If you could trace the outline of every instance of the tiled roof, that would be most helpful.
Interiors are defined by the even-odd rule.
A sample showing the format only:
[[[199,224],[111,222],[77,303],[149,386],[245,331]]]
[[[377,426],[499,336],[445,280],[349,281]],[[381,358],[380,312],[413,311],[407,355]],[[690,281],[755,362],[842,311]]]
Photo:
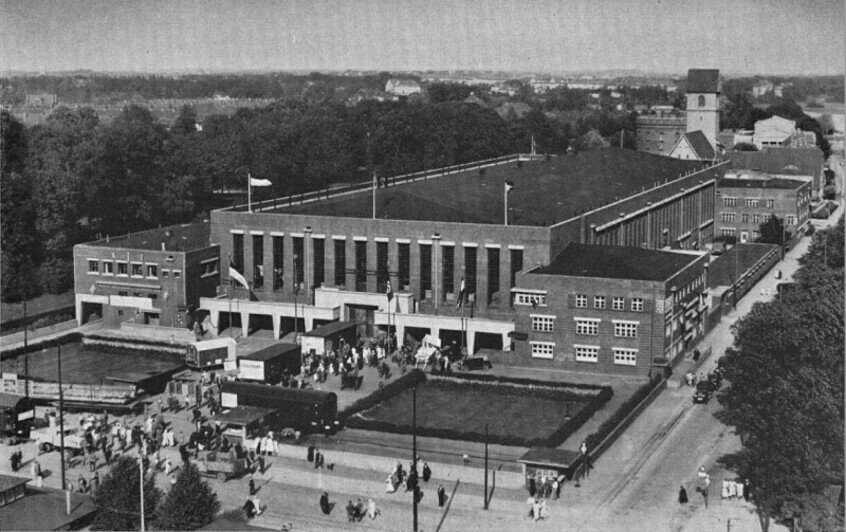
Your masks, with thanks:
[[[758,170],[772,174],[812,175],[816,183],[820,178],[824,161],[823,151],[815,147],[808,148],[766,148],[762,151],[731,151],[726,153],[725,157],[731,161],[732,168],[739,169]],[[802,173],[797,174],[797,170]]]
[[[579,244],[570,244],[548,265],[531,271],[530,274],[542,274],[566,276],[654,281],[664,281],[700,257],[699,253],[663,251],[634,247]]]
[[[716,156],[714,148],[703,132],[699,130],[696,131],[688,132],[684,136],[694,151],[701,160],[712,160]]]
[[[199,223],[175,225],[166,227],[162,227],[128,235],[111,237],[107,240],[101,240],[86,245],[129,249],[160,251],[164,243],[167,251],[189,251],[204,248],[210,246],[210,229],[208,221]]]
[[[687,79],[687,93],[720,93],[720,88],[719,78],[720,76],[718,69],[689,69]]]

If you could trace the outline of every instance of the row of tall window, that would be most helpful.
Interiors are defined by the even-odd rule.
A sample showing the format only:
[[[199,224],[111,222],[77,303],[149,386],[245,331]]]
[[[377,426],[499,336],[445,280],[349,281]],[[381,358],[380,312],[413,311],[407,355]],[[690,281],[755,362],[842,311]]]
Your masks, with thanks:
[[[644,299],[640,297],[632,297],[630,300],[629,310],[637,312],[642,312],[644,308]],[[626,310],[625,297],[611,297],[611,309],[617,311],[622,311]],[[607,297],[603,295],[593,295],[593,308],[598,309],[607,309]],[[586,294],[576,294],[574,306],[577,308],[587,308],[589,299]]]
[[[93,275],[112,275],[139,278],[156,279],[160,277],[165,278],[172,276],[177,278],[181,276],[181,270],[161,269],[156,264],[94,259],[88,259],[88,274]],[[214,275],[218,273],[216,260],[204,262],[202,276]]]
[[[743,199],[743,205],[750,208],[758,208],[762,203],[768,208],[774,208],[775,204],[774,199],[745,198],[747,199]],[[726,207],[737,207],[739,198],[731,197],[723,197],[723,205]]]
[[[612,320],[614,337],[621,338],[637,338],[639,322],[616,320]],[[601,320],[592,318],[580,318],[575,318],[576,326],[576,335],[585,336],[598,336],[600,328]]]
[[[770,220],[773,215],[768,213],[750,215],[746,213],[742,213],[740,216],[741,223],[748,223],[751,218],[752,223],[764,223]],[[721,221],[724,223],[732,223],[736,221],[737,217],[736,213],[721,213]],[[795,216],[789,214],[786,218],[795,220]]]
[[[353,268],[348,270],[347,263],[347,240],[335,239],[332,243],[334,254],[334,286],[345,287],[347,283],[347,273],[352,274],[354,285],[353,290],[366,292],[368,276],[375,273],[378,292],[384,292],[388,281],[393,274],[397,274],[399,285],[394,290],[407,289],[411,283],[411,243],[397,243],[397,272],[390,271],[388,242],[376,242],[376,272],[368,271],[368,242],[363,240],[354,240]],[[305,253],[305,237],[293,236],[292,244],[294,271],[292,281],[296,287],[302,288],[304,284],[305,266],[306,260],[311,263],[314,278],[309,281],[319,287],[325,280],[326,243],[324,238],[311,238],[307,257]],[[443,298],[448,294],[457,295],[455,272],[455,246],[438,246],[441,252],[440,287]],[[278,291],[284,289],[285,253],[283,236],[272,236],[272,270],[273,290]],[[420,296],[424,298],[432,295],[432,244],[418,244],[420,261]],[[264,235],[252,235],[252,281],[255,288],[264,287],[266,274],[264,267]],[[477,247],[463,247],[465,288],[468,294],[475,294],[477,290]],[[486,248],[488,263],[488,294],[500,291],[500,248]],[[244,273],[244,234],[233,233],[231,262],[238,271]],[[510,285],[514,287],[516,272],[523,268],[523,250],[510,250]]]
[[[576,362],[599,363],[601,348],[597,345],[588,345],[574,344],[572,347]],[[611,352],[613,355],[613,364],[617,365],[636,366],[637,362],[638,349],[616,347],[612,347]],[[554,358],[556,344],[553,342],[530,342],[532,358],[550,359]]]

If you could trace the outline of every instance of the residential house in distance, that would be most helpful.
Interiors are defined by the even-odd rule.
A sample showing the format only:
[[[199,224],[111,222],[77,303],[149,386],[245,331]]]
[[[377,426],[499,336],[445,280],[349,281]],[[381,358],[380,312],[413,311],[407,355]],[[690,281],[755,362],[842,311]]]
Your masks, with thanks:
[[[422,92],[422,88],[418,82],[412,79],[390,78],[386,84],[385,92],[399,96],[409,96],[413,94],[418,94]]]
[[[688,160],[709,161],[716,159],[716,150],[709,142],[702,131],[696,131],[683,134],[672,149],[669,156],[675,158]]]
[[[752,93],[753,97],[758,98],[773,92],[774,88],[773,83],[768,80],[760,80],[756,82],[752,89]]]
[[[25,105],[26,108],[51,109],[55,107],[58,103],[58,99],[56,94],[48,94],[26,94]]]
[[[690,342],[704,333],[704,322],[707,252],[653,250],[634,247],[574,244],[567,246],[549,265],[537,267],[518,273],[514,295],[517,312],[516,331],[527,335],[529,341],[517,343],[511,364],[538,368],[644,376],[653,371],[655,359],[671,359],[680,354]]]
[[[810,134],[810,146],[816,146],[816,139],[813,132],[804,132],[800,129],[796,129],[796,122],[777,116],[755,122],[752,143],[760,150],[766,147],[776,148],[781,147],[807,147]]]
[[[725,178],[718,181],[717,189],[716,214],[717,232],[724,236],[736,236],[739,243],[754,242],[760,236],[759,227],[773,216],[777,216],[784,221],[785,229],[793,236],[801,234],[810,218],[811,183],[807,181],[780,178],[758,179],[739,179]]]

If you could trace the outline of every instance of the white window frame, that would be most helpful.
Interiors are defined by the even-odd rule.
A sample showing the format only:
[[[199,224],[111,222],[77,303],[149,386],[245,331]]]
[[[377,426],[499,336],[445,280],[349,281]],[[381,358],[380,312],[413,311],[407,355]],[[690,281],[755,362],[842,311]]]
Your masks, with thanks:
[[[598,330],[601,319],[592,318],[574,317],[574,321],[576,322],[576,335],[583,336],[598,336]]]
[[[201,278],[205,278],[217,275],[219,274],[219,259],[215,258],[216,259],[208,259],[200,262],[203,269],[203,273],[201,274]],[[213,266],[213,271],[205,271],[209,266]]]
[[[575,297],[575,308],[587,308],[587,295],[583,294],[576,294]]]
[[[767,199],[766,202],[766,207],[769,208],[774,208],[774,199]]]
[[[625,310],[625,298],[621,297],[613,297],[612,300],[612,310],[618,311],[622,311]]]
[[[573,346],[576,363],[577,362],[598,363],[598,354],[601,347],[597,345],[592,345],[574,344]]]
[[[786,224],[789,225],[795,225],[796,223],[796,216],[794,215],[786,215],[785,220]]]
[[[638,321],[612,320],[614,328],[614,338],[626,338],[633,339],[638,338],[638,330],[640,322]]]
[[[143,278],[144,276],[144,265],[143,263],[135,262],[131,262],[130,264],[130,268],[129,272],[131,277],[139,278]],[[140,274],[136,274],[134,273],[136,265],[140,267]]]
[[[183,271],[174,269],[175,270],[171,270],[171,271],[173,278],[181,278],[182,274],[182,272]]]
[[[157,279],[158,277],[158,264],[145,263],[144,266],[145,270],[145,276],[148,278],[153,279]],[[150,269],[151,268],[155,268],[155,273],[154,275],[150,275],[149,271]]]
[[[746,207],[757,208],[759,205],[759,200],[757,199],[746,199],[745,202]]]
[[[100,273],[100,263],[98,259],[89,258],[88,260],[87,258],[88,265],[88,269],[87,273],[90,275],[99,275]],[[96,264],[96,270],[91,270],[92,264]]]
[[[599,309],[605,309],[606,307],[606,296],[602,295],[595,295],[594,298],[594,308]]]
[[[114,275],[115,271],[114,261],[102,261],[103,267],[102,275]],[[107,265],[111,266],[111,271],[106,272],[106,270],[108,266]]]
[[[532,358],[551,359],[554,357],[555,342],[548,342],[530,341]]]
[[[116,261],[116,275],[119,276],[125,277],[129,277],[130,271],[129,267],[129,263],[125,261]],[[126,268],[126,273],[120,273],[120,265],[124,265]]]
[[[638,312],[642,312],[644,308],[644,298],[640,297],[632,297],[631,300],[630,307],[631,311]]]
[[[636,366],[637,362],[638,349],[624,348],[613,347],[612,350],[614,358],[613,362],[615,365]]]
[[[554,332],[554,321],[557,316],[551,315],[535,315],[533,314],[529,316],[532,318],[532,331],[539,332]]]
[[[732,207],[736,206],[737,198],[729,197],[724,197],[723,200],[723,205],[727,207]]]
[[[518,292],[514,292],[514,304],[522,306],[537,306],[546,307],[546,293],[536,293]]]

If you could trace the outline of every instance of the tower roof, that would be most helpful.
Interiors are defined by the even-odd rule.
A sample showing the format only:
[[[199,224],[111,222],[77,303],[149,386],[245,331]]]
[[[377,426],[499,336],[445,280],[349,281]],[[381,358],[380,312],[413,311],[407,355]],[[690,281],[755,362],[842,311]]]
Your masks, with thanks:
[[[719,69],[689,69],[687,79],[687,93],[720,93],[719,73]]]

